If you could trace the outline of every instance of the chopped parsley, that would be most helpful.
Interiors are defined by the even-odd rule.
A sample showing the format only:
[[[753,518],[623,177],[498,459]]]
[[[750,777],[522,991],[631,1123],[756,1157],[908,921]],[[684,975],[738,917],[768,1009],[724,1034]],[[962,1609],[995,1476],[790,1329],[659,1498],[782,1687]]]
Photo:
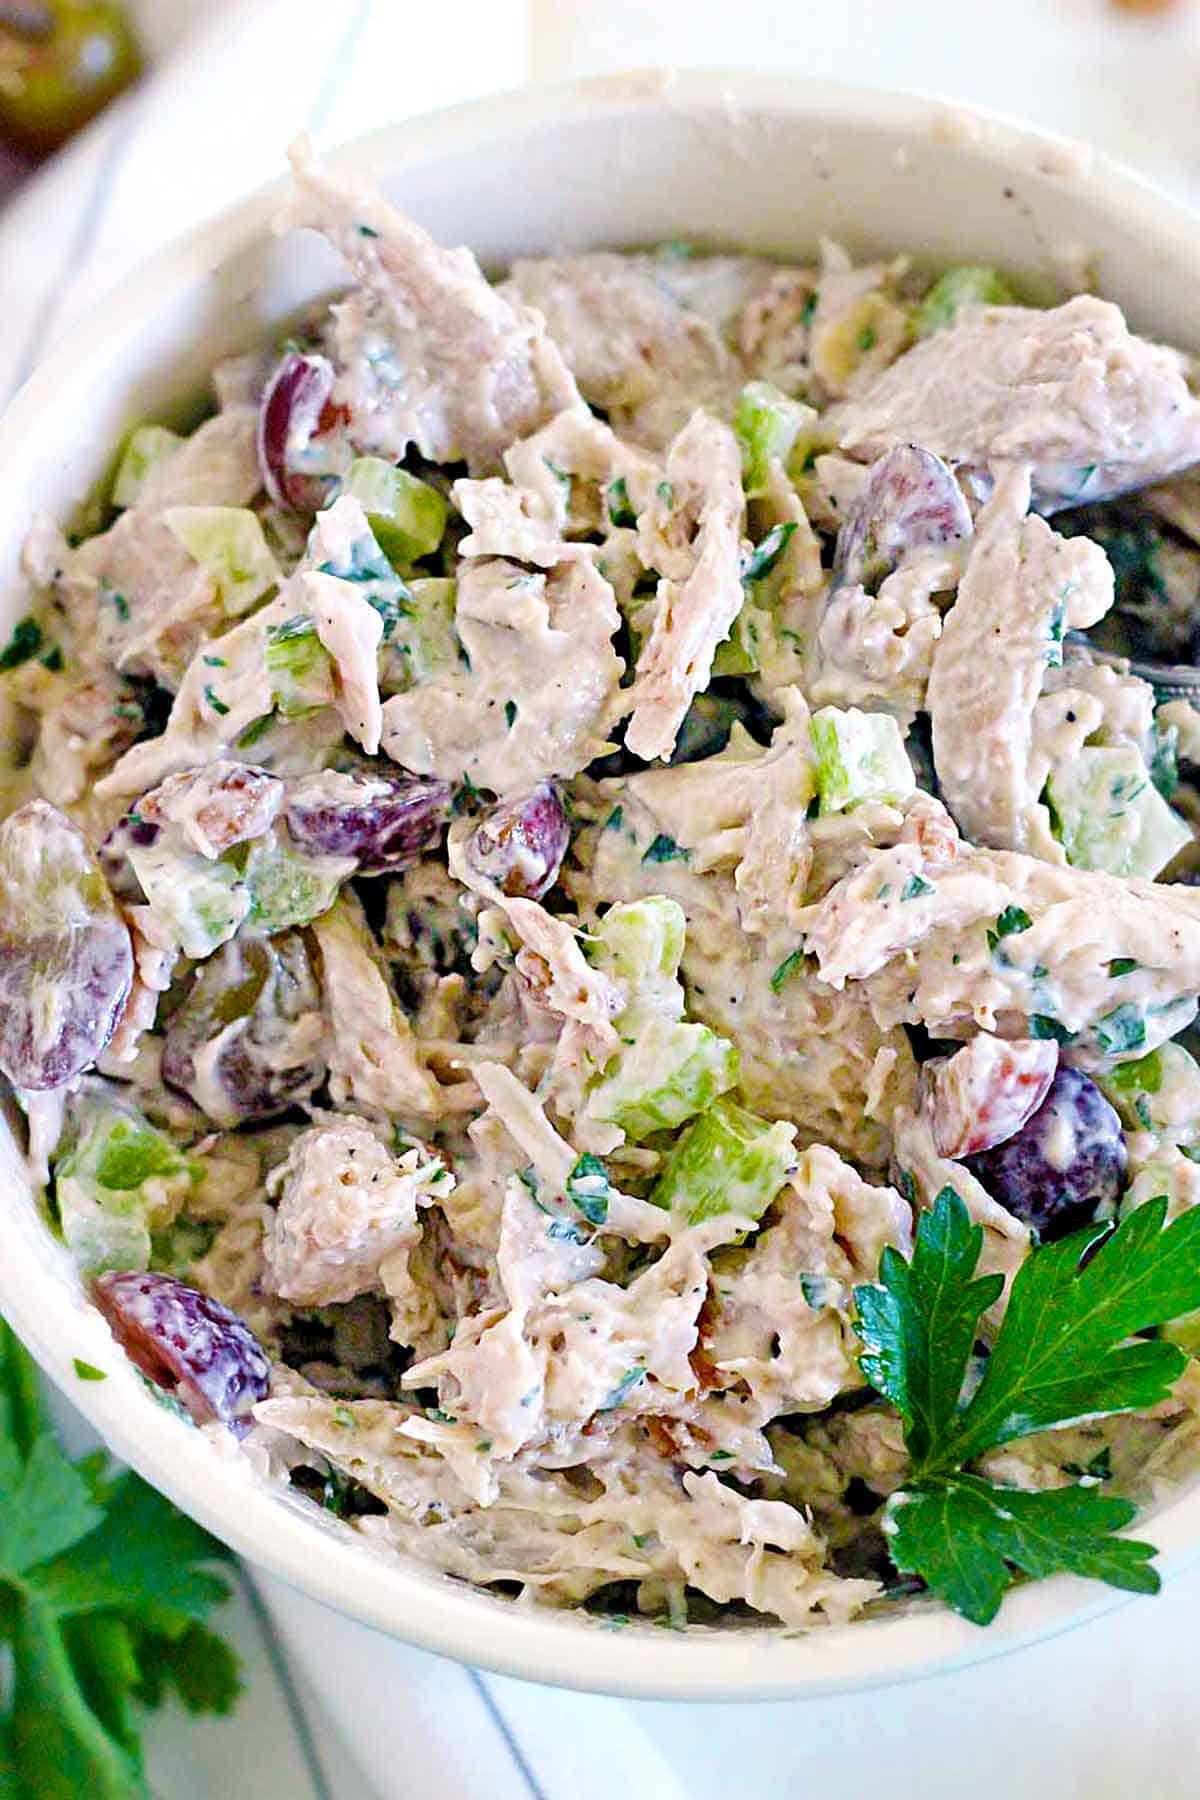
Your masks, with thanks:
[[[901,892],[901,901],[905,902],[936,892],[934,885],[925,880],[918,874],[913,874],[906,883]]]
[[[661,833],[655,837],[642,856],[642,863],[662,864],[674,860],[688,860],[691,853],[667,834]]]
[[[222,717],[227,715],[230,710],[230,706],[218,697],[211,686],[206,686],[204,690],[204,696],[207,703],[214,713]]]
[[[626,479],[619,476],[609,484],[606,494],[606,502],[609,521],[615,527],[637,527],[637,515],[630,500]]]
[[[989,949],[994,951],[998,942],[1004,938],[1022,933],[1031,927],[1032,919],[1024,909],[1014,903],[1004,909],[996,919],[994,927],[987,930],[987,940]]]
[[[1063,1045],[1070,1044],[1075,1040],[1076,1034],[1050,1015],[1034,1014],[1029,1019],[1030,1036],[1035,1039],[1048,1040],[1052,1039]]]
[[[775,969],[771,975],[769,984],[773,992],[778,993],[797,974],[804,962],[805,952],[798,948],[787,956]]]
[[[6,671],[21,665],[39,652],[43,643],[43,634],[41,626],[34,618],[28,616],[18,621],[7,644],[0,653],[0,671]]]
[[[1136,959],[1130,958],[1116,958],[1109,961],[1106,966],[1110,978],[1118,978],[1137,971],[1140,965]]]
[[[518,710],[516,702],[510,699],[505,702],[504,713],[508,729],[512,729],[516,721],[518,714]]]
[[[609,1202],[613,1192],[604,1163],[592,1153],[585,1153],[579,1157],[568,1177],[566,1185],[567,1196],[589,1223],[598,1226],[607,1221]]]

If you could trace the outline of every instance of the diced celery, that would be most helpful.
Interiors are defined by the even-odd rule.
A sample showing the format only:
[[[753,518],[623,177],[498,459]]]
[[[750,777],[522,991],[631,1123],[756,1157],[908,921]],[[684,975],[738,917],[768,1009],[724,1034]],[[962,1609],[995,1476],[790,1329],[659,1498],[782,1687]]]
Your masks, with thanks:
[[[596,966],[625,988],[626,1011],[635,1006],[644,1014],[653,1013],[677,1020],[683,1011],[683,991],[676,978],[685,943],[686,920],[680,904],[662,895],[652,895],[636,901],[615,905],[606,913],[597,930],[591,953]]]
[[[417,578],[408,587],[408,600],[387,648],[382,685],[389,692],[404,691],[431,681],[464,665],[454,626],[457,584],[450,578]]]
[[[249,904],[236,869],[221,861],[212,861],[199,854],[170,848],[161,835],[153,845],[132,847],[127,858],[141,885],[151,910],[163,923],[188,956],[201,960],[233,936],[247,913]]]
[[[433,553],[443,540],[448,510],[443,496],[429,484],[378,457],[366,456],[357,458],[350,466],[341,491],[357,499],[366,513],[375,538],[387,556],[394,562],[407,562]]]
[[[649,1197],[652,1202],[686,1218],[689,1225],[728,1211],[757,1219],[765,1212],[796,1165],[795,1127],[785,1122],[769,1123],[731,1100],[721,1099],[693,1122],[675,1144]]]
[[[868,799],[896,803],[913,793],[916,783],[899,727],[891,715],[825,707],[812,715],[811,740],[814,753],[820,814],[840,811]]]
[[[588,1098],[588,1116],[621,1127],[631,1142],[639,1142],[657,1131],[674,1129],[712,1105],[717,1098],[735,1085],[738,1077],[738,1054],[733,1045],[703,1025],[654,1017],[639,1029],[635,1042],[622,1048]]]
[[[162,426],[146,425],[135,429],[129,437],[116,472],[111,492],[111,505],[120,508],[128,508],[138,500],[149,478],[165,460],[177,450],[183,441],[179,435]]]
[[[1010,287],[995,269],[986,266],[964,265],[947,270],[930,288],[916,313],[917,336],[925,337],[954,324],[958,314],[964,308],[977,305],[1008,305],[1016,303],[1016,297]]]
[[[314,622],[303,615],[296,616],[268,628],[265,658],[275,707],[283,718],[295,717],[315,707],[331,704],[335,697],[332,661],[320,640]]]
[[[196,505],[169,507],[163,514],[164,522],[188,553],[214,580],[223,609],[230,618],[246,613],[262,596],[281,582],[281,572],[266,542],[258,516],[246,508]]]
[[[742,451],[744,489],[749,498],[759,497],[768,491],[770,462],[777,459],[786,466],[811,432],[818,416],[813,408],[792,399],[768,381],[752,381],[742,388],[734,417],[734,430]]]
[[[737,615],[726,639],[718,646],[712,665],[712,675],[717,676],[733,676],[753,674],[761,669],[762,640],[769,622],[764,610],[747,600]]]
[[[1155,788],[1140,752],[1132,745],[1107,747],[1088,745],[1051,774],[1046,788],[1054,829],[1072,866],[1124,877],[1154,878],[1191,839],[1191,830]]]
[[[1131,1130],[1182,1131],[1200,1124],[1200,1066],[1182,1045],[1169,1040],[1147,1055],[1094,1074],[1094,1079],[1118,1112],[1124,1125]]]
[[[272,830],[252,843],[245,857],[243,878],[248,899],[247,924],[272,934],[311,922],[330,908],[342,884],[357,867],[353,858],[304,854]]]
[[[152,1127],[134,1107],[85,1092],[71,1101],[65,1150],[55,1161],[55,1199],[66,1243],[80,1270],[91,1275],[107,1269],[135,1269],[149,1266],[151,1231],[170,1222],[195,1182],[194,1166],[163,1133]]]

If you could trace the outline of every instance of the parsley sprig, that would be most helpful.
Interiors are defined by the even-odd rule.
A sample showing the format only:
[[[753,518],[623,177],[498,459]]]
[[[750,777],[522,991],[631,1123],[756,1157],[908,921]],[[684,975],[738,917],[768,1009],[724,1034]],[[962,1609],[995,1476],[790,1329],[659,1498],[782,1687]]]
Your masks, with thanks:
[[[1135,1505],[1087,1483],[1045,1492],[1023,1492],[994,1483],[968,1468],[990,1449],[1037,1432],[1152,1406],[1166,1398],[1187,1363],[1183,1351],[1168,1342],[1132,1338],[1200,1306],[1200,1208],[1187,1212],[1165,1229],[1165,1197],[1137,1209],[1116,1228],[1095,1227],[1034,1251],[1016,1274],[1005,1315],[978,1385],[968,1400],[963,1396],[981,1318],[1002,1292],[1002,1275],[975,1275],[984,1237],[953,1188],[945,1188],[919,1222],[911,1262],[889,1248],[882,1257],[879,1284],[856,1289],[862,1368],[869,1382],[900,1411],[912,1467],[904,1487],[889,1500],[883,1522],[896,1568],[920,1576],[934,1593],[976,1624],[990,1622],[1017,1570],[1034,1578],[1067,1571],[1137,1592],[1154,1593],[1161,1584],[1150,1562],[1154,1546],[1114,1536],[1135,1517]]]
[[[133,1474],[113,1474],[103,1452],[71,1463],[60,1450],[44,1409],[36,1369],[10,1330],[0,1319],[0,1652],[11,1656],[11,1681],[0,1688],[0,1768],[6,1770],[14,1800],[140,1800],[147,1795],[135,1706],[154,1707],[173,1689],[190,1712],[227,1712],[240,1691],[236,1661],[229,1647],[202,1622],[230,1589],[207,1565],[228,1552]]]

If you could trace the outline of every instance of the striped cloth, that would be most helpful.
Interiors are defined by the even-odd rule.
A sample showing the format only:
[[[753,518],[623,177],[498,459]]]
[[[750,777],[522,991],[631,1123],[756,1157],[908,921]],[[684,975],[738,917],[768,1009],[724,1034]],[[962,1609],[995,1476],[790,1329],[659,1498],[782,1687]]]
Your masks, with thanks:
[[[460,0],[453,11],[390,0],[140,0],[150,48],[165,57],[153,79],[112,109],[10,203],[0,223],[0,403],[93,300],[159,245],[280,169],[283,146],[303,128],[328,145],[408,113],[516,83],[653,62],[752,64],[945,92],[1026,115],[1104,144],[1183,192],[1200,193],[1200,127],[1195,102],[1200,50],[1200,5],[1145,21],[1093,0],[1006,0],[1003,9],[964,6],[963,0],[792,0],[653,0]],[[1200,1748],[1194,1644],[1200,1573],[1179,1579],[1164,1596],[1012,1658],[890,1693],[743,1708],[630,1704],[545,1690],[455,1667],[357,1628],[277,1585],[245,1574],[221,1625],[237,1643],[248,1671],[248,1693],[232,1720],[191,1722],[169,1711],[149,1723],[150,1782],[162,1800],[614,1800],[725,1800],[736,1791],[763,1800],[962,1800],[1129,1800],[1195,1800]]]

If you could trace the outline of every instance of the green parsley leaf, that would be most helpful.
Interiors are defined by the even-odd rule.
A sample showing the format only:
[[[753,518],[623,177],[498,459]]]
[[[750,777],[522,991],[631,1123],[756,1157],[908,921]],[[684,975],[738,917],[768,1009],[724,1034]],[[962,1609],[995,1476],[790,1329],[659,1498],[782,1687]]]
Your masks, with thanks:
[[[884,1524],[893,1560],[902,1572],[917,1574],[948,1604],[980,1624],[993,1617],[1015,1568],[1035,1577],[1066,1570],[1141,1592],[1157,1591],[1152,1547],[1112,1537],[1136,1514],[1129,1502],[1096,1493],[1090,1472],[1083,1486],[1032,1495],[1004,1488],[966,1471],[986,1451],[1040,1431],[1154,1406],[1167,1397],[1187,1362],[1176,1345],[1135,1336],[1200,1307],[1200,1208],[1166,1225],[1166,1197],[1139,1207],[1114,1229],[1094,1227],[1032,1252],[1014,1277],[1006,1313],[977,1387],[965,1404],[963,1396],[980,1319],[1002,1290],[1000,1276],[975,1277],[983,1237],[955,1190],[946,1187],[919,1221],[911,1262],[886,1249],[877,1285],[855,1289],[863,1373],[900,1412],[913,1465],[910,1480],[889,1502]]]
[[[1111,960],[1106,964],[1109,978],[1117,978],[1137,971],[1141,965],[1133,958],[1116,958]]]
[[[882,1254],[879,1285],[855,1289],[860,1333],[865,1347],[859,1362],[868,1381],[896,1406],[904,1421],[906,1442],[917,1470],[939,1464],[942,1440],[955,1414],[982,1315],[1004,1288],[999,1274],[971,1280],[982,1247],[983,1227],[971,1224],[963,1203],[953,1189],[944,1188],[932,1209],[921,1216],[910,1263],[889,1246]]]
[[[154,1707],[171,1686],[192,1711],[227,1711],[238,1691],[237,1663],[229,1649],[201,1621],[228,1593],[228,1585],[206,1566],[227,1554],[215,1540],[132,1474],[113,1475],[102,1451],[72,1464],[49,1432],[35,1368],[9,1329],[0,1322],[0,1662],[8,1652],[10,1676],[1,1728],[4,1766],[16,1800],[142,1800],[146,1792],[134,1703]],[[81,1374],[92,1366],[76,1359]]]
[[[972,1622],[983,1626],[993,1620],[1016,1567],[1036,1579],[1063,1571],[1093,1578],[1136,1592],[1155,1593],[1161,1582],[1148,1560],[1155,1554],[1151,1545],[1112,1536],[1136,1516],[1133,1504],[1082,1485],[1035,1493],[999,1487],[979,1477],[960,1474],[900,1492],[889,1501],[883,1520],[891,1554],[898,1570],[919,1572],[933,1592]]]
[[[72,1360],[77,1378],[85,1382],[98,1382],[107,1379],[106,1372],[77,1357]]]
[[[900,897],[903,903],[925,895],[931,894],[936,891],[934,885],[925,880],[918,874],[914,873],[904,885]]]

